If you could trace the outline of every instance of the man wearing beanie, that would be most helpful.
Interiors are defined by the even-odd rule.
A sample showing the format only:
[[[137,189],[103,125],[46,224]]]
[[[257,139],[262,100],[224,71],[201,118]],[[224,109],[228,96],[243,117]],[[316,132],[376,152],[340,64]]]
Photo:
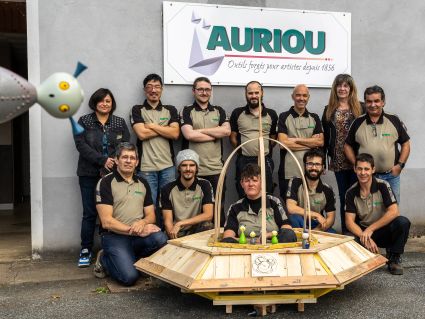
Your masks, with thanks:
[[[181,237],[213,228],[212,220],[213,216],[213,207],[214,203],[212,187],[209,181],[197,177],[199,162],[199,156],[194,150],[187,149],[179,152],[176,158],[176,165],[178,169],[178,178],[174,181],[164,186],[161,190],[161,205],[166,233],[172,239]]]

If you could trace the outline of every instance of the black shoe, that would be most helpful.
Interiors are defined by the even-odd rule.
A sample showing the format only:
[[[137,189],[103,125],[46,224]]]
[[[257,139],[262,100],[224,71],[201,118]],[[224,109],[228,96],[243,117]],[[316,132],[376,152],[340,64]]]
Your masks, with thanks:
[[[393,275],[403,275],[402,259],[401,258],[400,254],[392,253],[390,254],[389,255],[388,268],[389,272]]]

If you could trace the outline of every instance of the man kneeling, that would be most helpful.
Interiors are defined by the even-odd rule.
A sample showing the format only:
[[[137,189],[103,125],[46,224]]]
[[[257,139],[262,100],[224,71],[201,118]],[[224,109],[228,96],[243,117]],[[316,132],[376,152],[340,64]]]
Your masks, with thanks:
[[[240,235],[240,226],[244,225],[248,236],[253,230],[257,236],[257,242],[260,242],[261,226],[261,175],[259,165],[250,163],[245,166],[241,173],[241,178],[240,182],[245,196],[230,206],[227,215],[227,219],[224,227],[223,242],[232,242],[237,243]],[[278,240],[280,243],[289,242],[295,242],[297,239],[295,233],[292,229],[288,220],[283,218],[287,215],[286,209],[282,204],[278,198],[268,194],[266,196],[266,225],[267,237],[269,240],[272,236],[272,231],[278,231]]]
[[[404,247],[408,237],[410,226],[410,221],[405,217],[400,215],[396,199],[392,190],[388,182],[374,177],[373,174],[375,172],[374,159],[370,154],[363,153],[356,156],[355,166],[355,170],[358,180],[346,193],[346,197],[345,218],[347,229],[356,236],[362,245],[373,253],[379,253],[378,247],[386,248],[388,261],[388,268],[391,274],[395,275],[399,275],[403,274],[400,255],[404,252]]]
[[[99,182],[96,189],[96,206],[103,229],[101,240],[103,249],[99,252],[94,271],[95,276],[99,278],[105,277],[107,272],[114,279],[120,283],[127,286],[133,285],[139,277],[139,273],[133,265],[139,258],[149,256],[167,243],[166,235],[155,224],[155,213],[149,186],[144,179],[134,174],[138,161],[138,155],[135,145],[128,143],[121,143],[118,148],[116,158],[117,169],[103,177]]]
[[[161,206],[164,222],[165,229],[168,236],[172,239],[178,238],[203,231],[208,230],[213,228],[212,217],[213,219],[213,208],[214,202],[212,186],[208,180],[197,177],[199,165],[199,156],[194,150],[186,149],[179,152],[176,157],[176,165],[178,169],[178,178],[174,181],[165,185],[161,190]]]

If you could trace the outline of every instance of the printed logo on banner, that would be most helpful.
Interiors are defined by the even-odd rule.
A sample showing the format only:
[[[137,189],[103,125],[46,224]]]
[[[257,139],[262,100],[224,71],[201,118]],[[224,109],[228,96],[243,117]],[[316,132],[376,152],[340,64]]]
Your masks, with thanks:
[[[236,85],[245,84],[249,75],[266,85],[289,86],[304,83],[310,86],[329,87],[334,77],[340,73],[350,73],[351,65],[351,17],[350,13],[324,12],[314,12],[267,8],[222,6],[175,2],[164,2],[164,83],[175,84],[190,84],[197,76],[208,76],[214,84]]]

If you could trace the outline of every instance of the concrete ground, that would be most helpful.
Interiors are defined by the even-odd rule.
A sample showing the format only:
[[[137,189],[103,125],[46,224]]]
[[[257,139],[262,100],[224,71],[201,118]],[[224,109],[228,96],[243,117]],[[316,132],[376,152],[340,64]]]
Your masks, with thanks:
[[[92,268],[80,269],[76,267],[75,255],[34,261],[24,255],[12,261],[0,260],[0,319],[11,318],[121,318],[214,318],[225,315],[224,306],[213,306],[211,301],[194,295],[181,293],[179,289],[149,278],[143,278],[137,289],[116,293],[109,293],[107,287],[107,279],[100,280],[92,277]],[[319,298],[317,304],[306,304],[304,313],[298,313],[294,305],[279,305],[275,314],[269,315],[270,318],[351,318],[425,318],[425,237],[409,239],[403,263],[406,273],[402,276],[392,276],[383,267],[350,284],[340,291],[335,291]],[[225,316],[229,318],[238,318],[247,317],[252,310],[252,306],[234,306],[232,314]],[[7,255],[4,250],[0,256]]]

